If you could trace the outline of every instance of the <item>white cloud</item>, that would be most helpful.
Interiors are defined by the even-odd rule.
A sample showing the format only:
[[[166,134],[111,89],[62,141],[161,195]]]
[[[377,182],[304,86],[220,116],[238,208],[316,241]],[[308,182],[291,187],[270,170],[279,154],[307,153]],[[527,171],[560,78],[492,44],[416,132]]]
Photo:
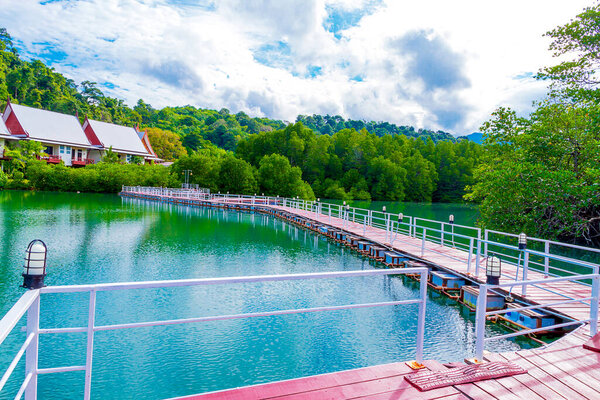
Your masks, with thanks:
[[[357,119],[384,120],[404,125],[447,130],[462,134],[476,130],[498,105],[512,105],[525,112],[531,101],[543,94],[544,84],[522,76],[553,62],[542,34],[577,14],[589,1],[544,0],[484,2],[478,0],[411,2],[389,0],[380,4],[374,0],[291,0],[219,1],[117,0],[59,1],[49,2],[0,0],[0,19],[16,40],[25,56],[48,60],[54,67],[77,81],[89,80],[116,85],[103,91],[133,104],[141,97],[155,107],[191,104],[202,107],[240,111],[293,121],[298,114],[329,113]],[[335,34],[323,26],[332,9],[355,19],[350,27]],[[51,57],[57,52],[65,57]],[[270,66],[264,63],[279,60]]]

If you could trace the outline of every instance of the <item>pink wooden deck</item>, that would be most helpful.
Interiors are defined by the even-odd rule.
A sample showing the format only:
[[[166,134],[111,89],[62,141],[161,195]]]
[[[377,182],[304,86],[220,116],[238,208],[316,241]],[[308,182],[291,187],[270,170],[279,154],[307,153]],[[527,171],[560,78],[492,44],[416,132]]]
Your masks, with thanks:
[[[584,349],[582,344],[589,340],[588,329],[582,328],[543,349],[525,350],[506,353],[485,355],[488,361],[509,361],[517,364],[526,370],[527,374],[453,386],[421,392],[408,383],[403,377],[414,372],[403,363],[395,363],[258,385],[178,398],[187,400],[242,399],[247,400],[270,399],[294,400],[307,399],[315,400],[336,399],[366,399],[381,400],[404,399],[497,399],[506,400],[579,399],[600,400],[600,353]],[[445,369],[445,366],[435,361],[425,361],[426,368],[433,370]]]

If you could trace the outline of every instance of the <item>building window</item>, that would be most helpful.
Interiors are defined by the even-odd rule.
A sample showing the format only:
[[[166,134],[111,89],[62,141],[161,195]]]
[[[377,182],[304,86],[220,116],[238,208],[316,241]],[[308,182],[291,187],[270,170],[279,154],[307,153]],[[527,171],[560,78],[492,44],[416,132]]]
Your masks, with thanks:
[[[53,146],[46,146],[44,152],[45,154],[49,155],[53,155]]]
[[[126,162],[129,163],[132,161],[133,156],[129,154],[127,154],[126,157]]]
[[[59,148],[60,154],[63,154],[67,155],[71,153],[71,148],[70,146],[66,146],[60,145],[60,150]]]

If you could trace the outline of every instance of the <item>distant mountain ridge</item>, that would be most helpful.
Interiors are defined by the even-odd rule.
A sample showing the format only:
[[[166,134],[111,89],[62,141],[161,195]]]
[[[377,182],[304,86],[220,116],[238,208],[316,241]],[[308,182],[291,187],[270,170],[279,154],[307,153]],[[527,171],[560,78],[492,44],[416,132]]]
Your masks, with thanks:
[[[469,140],[478,144],[482,144],[483,140],[483,134],[479,132],[475,132],[468,135],[459,137],[456,139],[464,139]]]
[[[311,116],[301,115],[297,117],[296,122],[300,122],[305,126],[321,134],[331,135],[343,129],[354,129],[358,131],[364,129],[380,137],[386,135],[404,135],[408,137],[418,137],[431,138],[435,143],[444,140],[454,142],[458,139],[449,133],[440,130],[436,131],[425,129],[416,129],[411,126],[399,126],[392,123],[380,121],[381,122],[346,119],[338,115],[333,116],[327,115],[324,116],[315,114]]]

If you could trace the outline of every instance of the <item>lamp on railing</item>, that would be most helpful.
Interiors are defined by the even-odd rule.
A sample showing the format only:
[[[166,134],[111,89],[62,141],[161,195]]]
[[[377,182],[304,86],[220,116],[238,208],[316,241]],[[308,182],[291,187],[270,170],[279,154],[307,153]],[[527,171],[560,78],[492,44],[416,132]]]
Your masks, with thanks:
[[[521,233],[518,237],[518,246],[520,250],[524,250],[526,248],[527,244],[527,236],[525,233]]]
[[[403,221],[404,216],[403,213],[399,213],[398,216],[398,222],[402,223]]]
[[[320,198],[317,198],[316,201],[319,202],[320,202]]]
[[[385,214],[386,210],[386,206],[383,206],[382,210]]]
[[[25,264],[23,267],[25,271],[22,274],[24,281],[22,287],[30,289],[38,289],[44,286],[44,278],[46,275],[46,266],[47,248],[44,242],[38,239],[37,239],[30,242],[26,251]]]
[[[451,214],[449,216],[449,224],[454,224],[454,216],[455,215]]]
[[[343,205],[346,206],[346,201],[343,201]]]
[[[493,285],[499,285],[499,279],[501,275],[501,261],[499,257],[495,256],[491,256],[487,261],[486,266],[486,275],[487,279],[485,283]]]

